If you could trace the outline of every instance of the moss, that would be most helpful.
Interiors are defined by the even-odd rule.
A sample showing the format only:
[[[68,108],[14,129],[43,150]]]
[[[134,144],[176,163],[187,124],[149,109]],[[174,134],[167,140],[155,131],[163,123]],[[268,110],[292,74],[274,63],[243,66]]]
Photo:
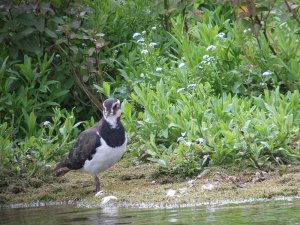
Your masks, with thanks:
[[[260,173],[256,169],[238,168],[210,168],[204,173],[191,179],[185,179],[173,177],[169,175],[158,175],[159,167],[154,164],[143,164],[136,166],[129,165],[129,163],[124,160],[107,171],[100,175],[101,187],[104,192],[103,196],[112,195],[116,196],[118,203],[128,203],[134,205],[138,205],[143,203],[160,204],[186,204],[225,200],[240,200],[252,198],[271,198],[277,196],[288,196],[299,195],[300,191],[300,186],[298,185],[300,178],[300,166],[290,166],[283,172],[278,168],[266,173]],[[45,201],[56,200],[60,201],[69,200],[83,200],[91,204],[99,204],[99,198],[95,198],[95,188],[94,179],[89,175],[77,172],[70,172],[63,177],[57,178],[52,176],[50,172],[44,173],[42,171],[34,177],[29,177],[21,179],[8,179],[8,185],[1,186],[0,204],[19,203],[24,203],[36,201]],[[167,197],[166,193],[168,189],[173,189],[177,191],[175,197]]]

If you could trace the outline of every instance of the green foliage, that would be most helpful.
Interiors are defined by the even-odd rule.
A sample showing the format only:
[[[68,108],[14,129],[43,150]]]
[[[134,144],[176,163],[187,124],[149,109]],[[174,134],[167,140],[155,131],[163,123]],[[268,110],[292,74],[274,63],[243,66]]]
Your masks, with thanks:
[[[1,47],[3,51],[12,58],[15,59],[22,57],[23,54],[27,54],[43,56],[45,53],[45,48],[51,43],[51,39],[57,38],[55,31],[55,24],[59,23],[56,11],[61,7],[61,3],[54,8],[51,7],[50,3],[43,1],[39,3],[27,1],[19,1],[18,5],[15,1],[4,1],[1,3],[0,22],[2,28],[0,32],[0,42],[2,46],[6,46],[6,48]]]
[[[1,155],[0,159],[1,163],[1,169],[5,174],[16,175],[26,174],[29,175],[34,173],[43,166],[52,161],[58,161],[71,147],[74,142],[74,138],[78,135],[79,131],[78,127],[82,122],[75,123],[75,118],[72,110],[71,114],[65,110],[61,110],[58,108],[53,108],[53,116],[50,121],[45,121],[41,123],[37,124],[35,115],[32,111],[28,119],[28,135],[23,139],[13,139],[12,129],[7,128],[7,123],[3,123],[0,128],[1,136],[1,142],[0,151]]]
[[[299,149],[294,149],[290,143],[293,138],[299,139],[300,112],[299,103],[299,91],[290,92],[285,96],[280,93],[278,88],[274,91],[265,91],[264,96],[248,98],[241,98],[225,94],[221,97],[215,97],[211,92],[211,87],[208,83],[204,85],[200,84],[179,90],[178,84],[171,79],[159,81],[153,91],[148,87],[136,86],[132,99],[144,108],[143,113],[139,112],[137,121],[136,134],[145,143],[147,147],[145,152],[151,161],[158,161],[163,166],[184,170],[185,176],[197,171],[205,165],[220,165],[228,163],[244,162],[259,168],[264,168],[271,162],[278,164],[293,162],[293,155],[299,157]],[[172,166],[175,160],[177,167]],[[127,121],[127,115],[124,120]]]
[[[66,152],[79,130],[77,121],[84,121],[83,128],[90,127],[101,115],[99,104],[105,97],[114,96],[123,100],[122,108],[132,156],[142,160],[149,160],[160,164],[167,171],[185,176],[194,174],[205,166],[241,162],[260,168],[273,164],[287,164],[299,159],[299,93],[300,81],[299,6],[291,1],[211,1],[131,1],[55,1],[23,1],[4,1],[0,3],[0,64],[0,146],[1,168],[16,174],[33,172],[39,167],[59,158]]]
[[[41,59],[39,58],[38,62],[33,65],[31,58],[25,55],[23,63],[16,63],[7,65],[7,58],[2,64],[0,72],[0,84],[1,82],[0,91],[0,114],[1,122],[7,121],[18,131],[18,136],[23,137],[28,135],[30,136],[36,134],[35,128],[37,123],[49,118],[52,114],[50,111],[53,106],[58,106],[62,99],[62,97],[68,93],[68,89],[63,89],[61,84],[57,81],[50,78],[50,73],[49,66],[53,60],[53,56],[48,59],[47,54]]]

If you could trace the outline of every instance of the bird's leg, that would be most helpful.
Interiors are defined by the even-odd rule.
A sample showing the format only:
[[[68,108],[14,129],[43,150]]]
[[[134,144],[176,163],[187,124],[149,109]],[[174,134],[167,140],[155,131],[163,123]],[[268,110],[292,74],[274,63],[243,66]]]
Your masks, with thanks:
[[[97,194],[100,190],[100,181],[98,177],[96,175],[95,178],[95,182],[96,188],[96,192]]]

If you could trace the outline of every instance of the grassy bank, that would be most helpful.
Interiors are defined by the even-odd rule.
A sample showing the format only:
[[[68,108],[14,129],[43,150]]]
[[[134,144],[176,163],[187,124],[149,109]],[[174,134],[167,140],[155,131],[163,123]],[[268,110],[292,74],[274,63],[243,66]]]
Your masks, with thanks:
[[[23,203],[27,203],[39,201],[60,201],[71,200],[79,202],[83,202],[85,206],[102,206],[101,202],[105,196],[114,196],[118,198],[108,203],[109,204],[114,203],[121,206],[141,207],[157,205],[191,205],[206,202],[213,202],[227,200],[243,200],[253,198],[271,198],[281,196],[299,196],[300,190],[299,184],[300,180],[300,165],[295,165],[273,169],[272,171],[264,172],[255,169],[237,168],[209,168],[195,177],[188,179],[158,174],[159,170],[155,164],[143,164],[136,166],[130,165],[125,159],[101,175],[102,188],[104,192],[96,198],[93,178],[85,174],[72,172],[61,178],[55,178],[47,173],[32,177],[28,177],[21,180],[7,179],[1,183],[1,192],[0,194],[1,204]],[[170,190],[176,190],[174,197]]]

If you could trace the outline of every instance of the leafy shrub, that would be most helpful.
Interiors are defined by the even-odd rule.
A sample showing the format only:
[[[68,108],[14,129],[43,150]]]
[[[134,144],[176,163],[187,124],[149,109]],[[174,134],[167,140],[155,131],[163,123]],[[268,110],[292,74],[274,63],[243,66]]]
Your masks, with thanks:
[[[135,92],[132,96],[133,101],[145,109],[143,113],[139,112],[137,122],[136,134],[147,147],[144,153],[148,154],[149,159],[159,162],[163,166],[169,167],[176,158],[176,168],[185,168],[185,176],[200,169],[205,165],[219,165],[245,161],[250,165],[260,168],[268,166],[270,162],[281,164],[293,162],[293,155],[299,157],[299,144],[296,149],[291,146],[293,138],[299,139],[299,123],[300,119],[299,108],[299,91],[289,93],[285,96],[280,93],[278,88],[274,91],[265,91],[264,96],[248,98],[241,98],[225,94],[221,97],[215,97],[209,84],[197,84],[180,91],[176,83],[171,80],[159,81],[153,90],[146,86],[135,86]],[[127,115],[124,119],[127,123]]]
[[[53,56],[48,59],[47,54],[34,65],[32,65],[32,59],[25,55],[24,58],[24,63],[16,63],[8,65],[7,57],[2,66],[0,72],[0,105],[1,103],[0,112],[1,122],[7,121],[15,129],[19,137],[30,136],[37,134],[33,126],[28,126],[29,121],[37,120],[40,122],[49,118],[52,114],[50,111],[53,106],[59,106],[59,104],[68,92],[67,87],[62,88],[62,84],[57,81],[50,78],[50,71],[49,66],[53,60]]]
[[[299,61],[298,55],[291,58],[282,57],[287,51],[294,55],[297,44],[297,36],[283,31],[273,16],[269,19],[277,25],[269,35],[270,38],[278,32],[285,37],[278,42],[272,42],[272,48],[262,32],[258,37],[248,29],[249,24],[233,22],[231,16],[222,17],[220,7],[212,11],[206,10],[200,21],[178,17],[171,19],[170,34],[164,33],[161,28],[134,34],[132,41],[136,47],[123,62],[121,74],[131,85],[131,109],[134,116],[125,115],[125,122],[132,128],[135,120],[138,126],[132,130],[136,133],[134,138],[140,140],[141,148],[133,151],[133,155],[151,160],[159,163],[168,170],[185,175],[189,175],[208,165],[218,165],[245,161],[250,165],[260,168],[268,166],[272,163],[279,164],[285,164],[290,163],[299,158],[299,100],[299,80],[296,70],[293,77],[290,73],[293,67],[286,64],[294,60]],[[152,41],[160,35],[169,35],[170,39],[164,42],[156,42]],[[286,40],[290,40],[290,45],[284,50],[278,47]],[[297,29],[293,23],[285,23],[287,29]],[[257,38],[263,38],[264,42],[257,43]],[[276,49],[277,55],[271,51]]]
[[[14,135],[12,129],[8,128],[6,122],[0,126],[1,137],[0,142],[1,140],[0,153],[1,170],[4,174],[17,175],[29,175],[34,173],[39,169],[43,167],[48,163],[54,161],[58,161],[71,147],[74,142],[74,138],[78,135],[79,131],[78,127],[82,122],[75,123],[75,118],[73,112],[69,113],[65,110],[61,110],[58,108],[54,108],[54,115],[50,121],[44,121],[40,123],[37,123],[35,114],[32,112],[28,121],[28,126],[30,131],[24,139],[14,139]]]

